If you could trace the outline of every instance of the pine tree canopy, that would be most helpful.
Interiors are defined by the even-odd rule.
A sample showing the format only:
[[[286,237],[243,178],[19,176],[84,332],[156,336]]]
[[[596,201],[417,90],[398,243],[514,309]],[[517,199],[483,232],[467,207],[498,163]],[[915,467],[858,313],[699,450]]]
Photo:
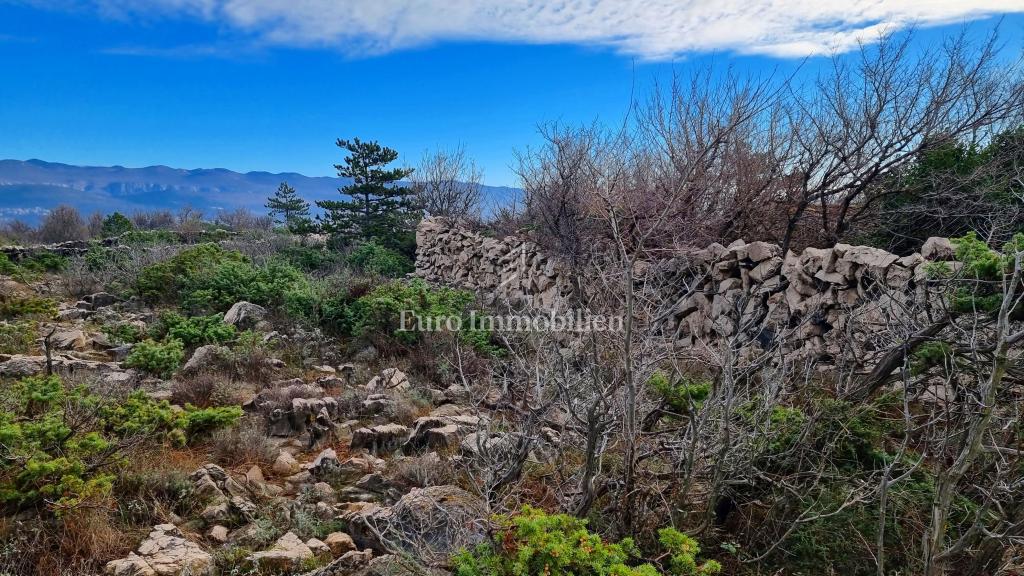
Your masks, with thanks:
[[[337,145],[348,152],[343,164],[335,165],[339,176],[353,179],[352,183],[340,188],[339,192],[348,199],[319,201],[315,203],[326,212],[320,219],[323,229],[330,234],[335,241],[346,243],[355,240],[368,240],[375,239],[387,246],[405,249],[410,242],[419,212],[416,206],[414,192],[411,188],[396,184],[413,173],[412,169],[387,167],[399,157],[397,152],[376,142],[364,142],[356,138],[351,140],[339,139]]]
[[[270,215],[279,223],[284,224],[292,233],[305,233],[313,230],[312,221],[309,216],[310,204],[297,195],[295,189],[289,186],[286,182],[282,182],[273,197],[269,197],[265,206],[269,211]]]

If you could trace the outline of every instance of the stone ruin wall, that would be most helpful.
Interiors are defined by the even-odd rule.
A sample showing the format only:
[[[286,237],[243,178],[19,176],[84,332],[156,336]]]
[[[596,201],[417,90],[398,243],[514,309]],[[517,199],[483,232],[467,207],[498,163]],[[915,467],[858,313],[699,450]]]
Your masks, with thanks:
[[[572,291],[567,275],[558,261],[545,255],[535,243],[513,236],[502,239],[491,238],[460,228],[441,218],[430,218],[422,221],[417,229],[416,276],[436,284],[458,287],[475,291],[491,302],[542,309],[552,308],[567,300]]]
[[[903,257],[872,247],[841,244],[826,249],[812,248],[783,255],[779,246],[764,242],[721,244],[681,252],[677,257],[644,266],[645,273],[660,275],[651,285],[661,286],[656,300],[665,304],[657,313],[662,331],[683,348],[739,343],[741,357],[770,350],[791,359],[859,367],[872,365],[872,357],[892,346],[901,330],[908,333],[933,304],[926,289],[927,262],[954,260],[954,248],[946,238],[931,238],[918,253]],[[522,305],[542,310],[569,305],[572,286],[558,261],[544,254],[536,244],[516,236],[496,240],[461,228],[443,219],[423,220],[417,231],[416,275],[430,282],[473,290],[490,302]]]

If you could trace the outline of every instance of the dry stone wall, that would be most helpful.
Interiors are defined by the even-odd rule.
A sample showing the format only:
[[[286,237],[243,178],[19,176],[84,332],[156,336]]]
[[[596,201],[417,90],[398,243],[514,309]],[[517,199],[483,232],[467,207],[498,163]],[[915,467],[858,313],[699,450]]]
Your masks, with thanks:
[[[558,261],[545,255],[535,243],[516,237],[496,239],[463,229],[442,218],[431,218],[423,220],[417,230],[416,275],[430,282],[473,290],[495,302],[507,303],[514,306],[527,306],[542,309],[551,308],[565,301],[571,291],[568,275],[563,272],[564,268]]]
[[[655,287],[656,296],[646,300],[661,303],[653,315],[663,332],[681,347],[715,346],[728,342],[739,347],[742,356],[770,350],[792,358],[869,365],[874,353],[885,349],[899,329],[911,329],[916,320],[928,313],[929,299],[926,289],[927,262],[954,260],[954,248],[947,239],[931,238],[920,252],[903,257],[872,247],[840,244],[828,249],[810,248],[784,255],[779,246],[770,243],[737,241],[727,246],[715,243],[705,248],[681,251],[676,257],[644,266],[641,273],[655,275],[643,279],[644,286]],[[543,253],[536,244],[518,237],[494,239],[460,228],[443,219],[427,219],[418,227],[416,275],[431,282],[474,290],[493,301],[525,304],[542,309],[569,304],[573,290],[563,265]]]

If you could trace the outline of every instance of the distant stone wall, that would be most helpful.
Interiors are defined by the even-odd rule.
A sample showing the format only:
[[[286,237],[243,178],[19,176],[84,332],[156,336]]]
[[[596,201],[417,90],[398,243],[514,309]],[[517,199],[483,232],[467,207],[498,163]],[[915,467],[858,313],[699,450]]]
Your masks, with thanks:
[[[100,239],[86,240],[75,240],[58,243],[46,244],[0,246],[0,252],[16,263],[40,254],[47,253],[69,258],[85,255],[93,246],[113,247],[121,245],[123,237],[109,237]],[[205,242],[222,242],[236,236],[236,232],[218,229],[216,230],[202,230],[196,235],[186,234],[176,231],[167,231],[174,235],[177,243],[190,244]],[[322,245],[326,238],[319,235],[309,235],[306,242],[312,245]]]
[[[833,362],[843,360],[859,366],[870,365],[873,354],[889,346],[893,326],[910,325],[910,320],[927,312],[926,263],[930,260],[953,260],[955,250],[947,239],[931,238],[919,253],[901,257],[877,248],[840,244],[828,249],[809,248],[783,255],[779,246],[763,242],[715,244],[703,249],[683,250],[674,258],[644,265],[642,274],[654,274],[645,285],[658,287],[655,301],[664,304],[656,319],[664,333],[681,347],[714,346],[730,339],[745,344],[740,354],[755,354],[764,349],[779,350],[788,357]],[[432,282],[471,289],[493,300],[525,304],[544,309],[567,301],[572,289],[560,263],[544,254],[534,243],[515,237],[498,240],[459,228],[442,219],[425,220],[418,229],[416,275]]]
[[[12,262],[19,262],[25,259],[41,253],[49,253],[65,257],[72,257],[81,255],[87,252],[90,246],[89,241],[70,241],[61,243],[42,245],[20,246],[6,246],[0,247],[0,253],[5,254]],[[116,243],[116,239],[106,239],[102,241],[103,245],[112,245]]]
[[[434,283],[459,287],[473,290],[493,301],[543,309],[550,308],[563,301],[571,292],[571,287],[560,263],[544,254],[536,244],[517,237],[501,239],[490,238],[452,225],[447,219],[432,218],[422,221],[417,230],[416,275]]]

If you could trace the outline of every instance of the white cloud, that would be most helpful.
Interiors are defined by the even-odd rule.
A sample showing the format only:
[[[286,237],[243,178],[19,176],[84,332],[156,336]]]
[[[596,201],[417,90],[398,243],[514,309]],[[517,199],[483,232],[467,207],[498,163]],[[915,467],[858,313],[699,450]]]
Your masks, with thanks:
[[[625,54],[651,59],[666,59],[692,52],[721,50],[786,57],[850,50],[861,40],[874,40],[880,32],[973,20],[999,13],[1024,12],[1024,0],[471,0],[137,0],[128,4],[118,0],[92,0],[104,13],[123,15],[127,9],[136,14],[170,13],[199,18],[251,34],[265,43],[295,46],[331,46],[354,54],[383,53],[444,40],[481,40],[524,43],[565,43],[609,46]]]

